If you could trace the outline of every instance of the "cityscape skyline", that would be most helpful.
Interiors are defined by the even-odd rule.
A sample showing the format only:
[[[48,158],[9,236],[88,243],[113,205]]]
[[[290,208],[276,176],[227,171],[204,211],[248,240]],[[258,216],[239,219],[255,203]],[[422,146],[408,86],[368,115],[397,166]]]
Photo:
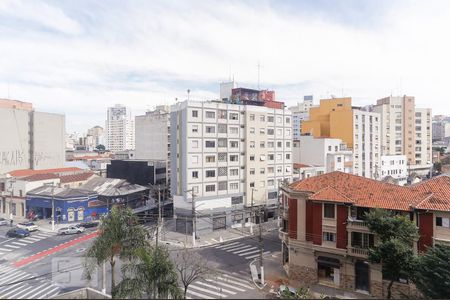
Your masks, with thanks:
[[[106,108],[120,102],[131,107],[134,115],[139,115],[159,104],[169,105],[187,98],[187,89],[191,90],[190,99],[205,100],[218,98],[219,83],[234,77],[239,86],[258,88],[258,64],[260,64],[260,88],[275,90],[278,99],[290,106],[301,100],[303,95],[314,95],[316,100],[334,95],[352,97],[355,105],[368,105],[383,97],[402,95],[415,96],[418,107],[428,107],[443,114],[450,114],[450,109],[443,105],[447,94],[444,73],[449,67],[445,58],[450,46],[444,38],[449,4],[443,1],[433,1],[434,6],[424,2],[388,1],[365,2],[355,1],[340,2],[316,1],[258,2],[260,8],[254,9],[251,1],[211,5],[206,6],[200,2],[183,3],[179,1],[150,3],[135,1],[123,8],[119,2],[104,3],[98,2],[36,1],[31,4],[19,1],[3,1],[0,5],[0,44],[8,60],[2,61],[3,67],[0,73],[0,97],[33,102],[36,109],[65,114],[67,119],[67,132],[84,131],[95,125],[104,125]],[[210,26],[201,26],[206,21]]]

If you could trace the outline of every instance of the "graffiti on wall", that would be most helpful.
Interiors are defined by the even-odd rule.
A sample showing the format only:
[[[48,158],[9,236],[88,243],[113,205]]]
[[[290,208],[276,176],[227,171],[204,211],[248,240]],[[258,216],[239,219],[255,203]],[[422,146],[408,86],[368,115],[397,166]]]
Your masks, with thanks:
[[[24,151],[18,150],[12,150],[10,151],[0,151],[0,165],[7,166],[21,166],[25,163],[27,163]]]
[[[54,155],[52,156],[47,153],[45,153],[41,151],[42,152],[35,152],[34,155],[34,165],[35,167],[39,167],[42,164],[44,164],[48,162],[49,161],[53,160],[57,157],[59,160],[59,156],[58,155]]]

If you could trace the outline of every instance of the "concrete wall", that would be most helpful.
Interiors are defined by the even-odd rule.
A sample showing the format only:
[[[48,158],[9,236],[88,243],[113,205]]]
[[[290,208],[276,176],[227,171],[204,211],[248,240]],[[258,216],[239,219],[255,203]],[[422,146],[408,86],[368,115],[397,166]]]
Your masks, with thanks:
[[[137,159],[143,159],[168,160],[168,146],[169,142],[168,137],[169,114],[148,114],[141,116],[136,116],[135,121],[136,142],[135,155]]]
[[[34,142],[32,151],[34,155],[33,164],[33,169],[38,169],[59,168],[64,166],[65,158],[65,115],[38,112],[34,112],[33,123],[33,130]]]

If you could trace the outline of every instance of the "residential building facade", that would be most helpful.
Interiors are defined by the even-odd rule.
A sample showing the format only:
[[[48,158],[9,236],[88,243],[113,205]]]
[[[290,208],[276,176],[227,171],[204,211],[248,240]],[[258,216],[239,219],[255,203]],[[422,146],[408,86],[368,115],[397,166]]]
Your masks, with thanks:
[[[381,158],[381,162],[379,174],[379,179],[384,180],[389,176],[401,185],[405,185],[407,183],[408,173],[407,164],[407,160],[405,155],[382,155]]]
[[[232,226],[241,226],[252,221],[242,210],[247,207],[265,205],[271,209],[266,214],[270,217],[274,215],[278,196],[278,183],[292,178],[292,122],[290,110],[251,105],[242,105],[211,101],[207,102],[185,101],[171,107],[171,153],[177,153],[171,159],[171,191],[174,201],[174,209],[181,222],[184,214],[186,221],[192,210],[192,194],[194,194],[196,208],[204,215],[210,213],[212,221],[198,221],[197,229],[205,228],[205,230],[216,229]]]
[[[135,150],[135,127],[134,120],[132,116],[130,108],[124,106],[117,103],[114,107],[109,107],[107,111],[107,117],[105,129],[106,131],[106,139],[107,143],[106,148],[111,151],[116,152],[116,151]]]
[[[313,108],[313,97],[314,96],[310,95],[308,96],[304,96],[303,101],[304,102],[299,103],[295,106],[289,108],[289,111],[290,109],[292,113],[293,135],[293,139],[297,141],[300,137],[302,132],[301,127],[302,129],[302,122],[309,119],[309,111],[312,106]]]
[[[14,100],[4,99],[0,99],[0,134],[2,141],[0,144],[0,175],[16,169],[42,169],[63,167],[65,159],[65,116],[63,115],[35,111],[31,103]]]
[[[412,247],[415,252],[422,253],[429,247],[439,243],[450,244],[450,193],[448,188],[450,184],[450,176],[440,176],[409,187],[395,185],[340,172],[333,172],[292,183],[287,187],[283,187],[282,216],[283,220],[279,235],[282,242],[283,264],[291,281],[304,286],[315,284],[321,284],[349,291],[364,293],[379,298],[385,298],[388,281],[383,278],[381,265],[368,262],[368,249],[378,243],[378,237],[369,230],[364,220],[364,214],[374,208],[385,209],[407,216],[417,224],[420,238]],[[393,288],[395,298],[402,294],[414,296],[414,287],[403,281],[396,281]]]
[[[383,155],[406,155],[409,169],[416,172],[421,175],[427,175],[430,171],[432,159],[431,109],[426,109],[416,108],[415,103],[415,98],[407,95],[400,97],[394,97],[392,96],[377,100],[377,105],[373,106],[373,111],[379,113],[381,118],[381,149]]]

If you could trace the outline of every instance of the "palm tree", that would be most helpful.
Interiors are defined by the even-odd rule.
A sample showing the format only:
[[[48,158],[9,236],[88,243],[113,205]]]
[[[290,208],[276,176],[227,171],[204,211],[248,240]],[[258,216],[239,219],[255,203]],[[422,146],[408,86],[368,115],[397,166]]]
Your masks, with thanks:
[[[133,215],[131,209],[118,206],[114,206],[106,217],[103,218],[99,229],[99,235],[94,241],[92,245],[86,253],[84,266],[86,279],[90,280],[93,273],[96,268],[103,265],[104,263],[109,262],[111,269],[111,296],[115,297],[116,286],[115,277],[115,269],[116,259],[119,258],[122,260],[132,260],[135,255],[137,249],[147,245],[145,230],[140,226],[139,227],[137,217]]]
[[[152,247],[148,246],[136,250],[136,257],[125,264],[122,268],[124,278],[117,288],[117,295],[122,298],[141,299],[182,299],[182,293],[177,281],[177,275],[175,267],[170,258],[167,248],[160,246]]]

